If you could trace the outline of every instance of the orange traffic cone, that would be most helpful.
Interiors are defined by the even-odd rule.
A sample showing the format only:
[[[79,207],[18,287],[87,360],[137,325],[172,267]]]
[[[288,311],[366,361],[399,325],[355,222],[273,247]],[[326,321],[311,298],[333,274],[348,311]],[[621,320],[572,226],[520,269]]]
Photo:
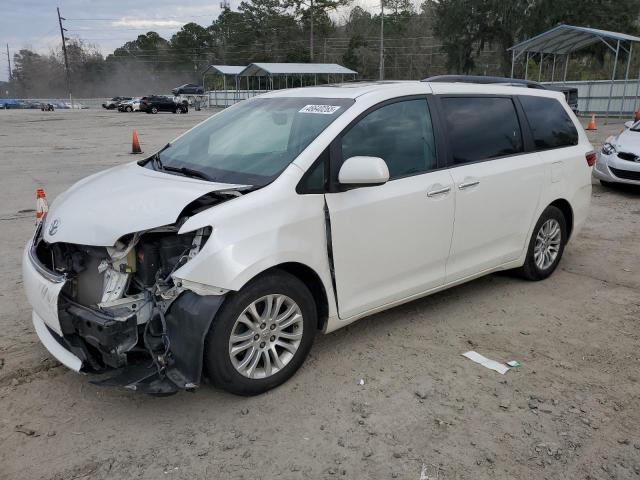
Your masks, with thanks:
[[[142,153],[142,152],[139,141],[138,136],[136,129],[134,129],[132,135],[132,149],[131,153],[134,154],[138,154]]]
[[[595,113],[592,113],[592,116],[590,121],[586,129],[587,130],[593,130],[593,131],[597,130],[596,122],[595,121]]]
[[[48,205],[45,194],[44,190],[40,188],[36,190],[36,225],[39,225],[43,220],[45,218],[48,211]]]

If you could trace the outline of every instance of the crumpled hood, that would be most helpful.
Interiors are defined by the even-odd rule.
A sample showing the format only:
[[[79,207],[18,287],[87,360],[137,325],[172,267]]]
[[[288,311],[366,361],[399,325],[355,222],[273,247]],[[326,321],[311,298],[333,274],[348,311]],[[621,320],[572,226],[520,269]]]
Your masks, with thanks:
[[[185,206],[201,196],[211,192],[237,188],[239,185],[217,183],[154,171],[131,163],[112,168],[81,180],[55,199],[50,208],[43,229],[45,241],[50,243],[61,242],[99,246],[112,246],[123,235],[174,223]]]
[[[631,131],[627,129],[623,132],[616,138],[615,143],[616,149],[619,151],[634,153],[640,156],[640,132]]]

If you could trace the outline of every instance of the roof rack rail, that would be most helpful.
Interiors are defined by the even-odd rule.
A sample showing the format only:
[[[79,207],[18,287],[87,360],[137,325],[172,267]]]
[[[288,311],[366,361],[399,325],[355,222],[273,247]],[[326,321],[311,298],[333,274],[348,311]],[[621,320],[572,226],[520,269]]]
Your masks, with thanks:
[[[497,84],[515,86],[539,89],[546,89],[543,85],[537,82],[528,80],[511,78],[507,77],[487,76],[461,75],[440,75],[423,79],[422,82],[437,82],[460,83],[487,84]]]

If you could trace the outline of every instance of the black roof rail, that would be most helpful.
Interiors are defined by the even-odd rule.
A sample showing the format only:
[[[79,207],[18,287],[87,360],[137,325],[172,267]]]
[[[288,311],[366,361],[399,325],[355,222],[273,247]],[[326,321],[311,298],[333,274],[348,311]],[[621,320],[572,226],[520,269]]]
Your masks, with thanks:
[[[539,89],[546,89],[546,87],[537,82],[528,80],[511,78],[507,77],[487,76],[461,75],[439,75],[423,79],[422,82],[437,82],[460,83],[487,84],[498,84],[516,86]]]

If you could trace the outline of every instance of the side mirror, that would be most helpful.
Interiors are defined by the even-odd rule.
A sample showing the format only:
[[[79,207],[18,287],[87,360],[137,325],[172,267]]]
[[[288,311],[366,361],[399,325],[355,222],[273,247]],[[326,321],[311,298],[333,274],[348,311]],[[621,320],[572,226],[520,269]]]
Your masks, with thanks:
[[[387,165],[383,159],[378,157],[360,156],[349,157],[339,169],[338,180],[341,185],[358,186],[372,186],[385,184],[389,179],[389,171]]]
[[[626,121],[624,125],[626,129],[630,129],[636,122],[632,121]]]

